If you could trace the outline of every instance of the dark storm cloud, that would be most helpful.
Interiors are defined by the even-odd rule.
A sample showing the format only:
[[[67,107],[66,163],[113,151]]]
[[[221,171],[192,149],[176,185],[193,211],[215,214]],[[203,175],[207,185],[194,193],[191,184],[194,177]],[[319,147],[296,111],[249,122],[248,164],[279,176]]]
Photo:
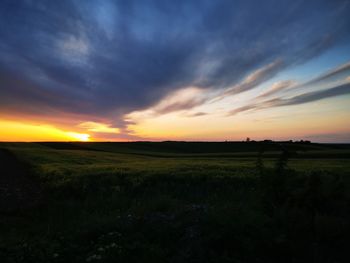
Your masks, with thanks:
[[[286,67],[302,63],[320,54],[329,48],[349,41],[350,23],[348,1],[231,1],[227,0],[213,1],[129,1],[21,1],[3,0],[0,4],[0,111],[10,107],[20,113],[31,111],[43,112],[48,111],[87,114],[93,117],[109,116],[117,122],[123,119],[123,114],[153,105],[170,93],[184,87],[195,86],[200,88],[223,89],[237,85],[251,74],[267,67],[267,71],[249,84],[231,91],[237,93],[250,89],[274,76]]]

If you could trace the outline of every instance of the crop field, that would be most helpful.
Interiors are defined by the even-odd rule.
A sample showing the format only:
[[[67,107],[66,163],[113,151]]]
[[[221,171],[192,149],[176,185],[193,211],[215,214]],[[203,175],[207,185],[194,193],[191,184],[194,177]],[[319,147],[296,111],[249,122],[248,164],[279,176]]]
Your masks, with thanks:
[[[69,143],[0,143],[0,262],[348,262],[348,245],[350,241],[350,145],[282,142],[225,142],[219,143],[199,142]]]

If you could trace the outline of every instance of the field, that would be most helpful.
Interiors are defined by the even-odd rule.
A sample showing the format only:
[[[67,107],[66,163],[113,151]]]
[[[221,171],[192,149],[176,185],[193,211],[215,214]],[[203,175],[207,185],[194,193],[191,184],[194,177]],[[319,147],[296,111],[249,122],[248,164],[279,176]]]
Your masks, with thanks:
[[[350,145],[280,142],[262,142],[238,142],[206,143],[187,142],[83,143],[0,143],[0,254],[1,262],[329,262],[348,262],[348,246],[350,239]]]

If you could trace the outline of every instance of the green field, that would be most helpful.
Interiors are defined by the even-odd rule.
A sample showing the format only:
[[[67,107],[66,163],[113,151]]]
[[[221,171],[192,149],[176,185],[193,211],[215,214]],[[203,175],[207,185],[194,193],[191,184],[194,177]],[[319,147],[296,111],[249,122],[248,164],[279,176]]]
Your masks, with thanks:
[[[136,142],[132,143],[0,143],[1,172],[0,189],[0,209],[0,262],[263,262],[347,262],[348,246],[350,239],[350,144],[333,144],[254,142],[224,142],[220,143],[180,142]]]

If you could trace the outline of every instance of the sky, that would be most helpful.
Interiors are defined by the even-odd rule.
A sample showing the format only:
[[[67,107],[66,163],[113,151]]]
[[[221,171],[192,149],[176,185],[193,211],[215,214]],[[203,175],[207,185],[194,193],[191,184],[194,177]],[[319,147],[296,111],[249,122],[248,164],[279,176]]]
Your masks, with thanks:
[[[350,142],[350,0],[344,0],[268,0],[264,1],[252,0],[147,0],[62,0],[58,1],[30,0],[0,0],[0,141],[132,141],[147,140],[230,141],[243,140],[247,137],[256,140],[309,140],[317,142]]]

